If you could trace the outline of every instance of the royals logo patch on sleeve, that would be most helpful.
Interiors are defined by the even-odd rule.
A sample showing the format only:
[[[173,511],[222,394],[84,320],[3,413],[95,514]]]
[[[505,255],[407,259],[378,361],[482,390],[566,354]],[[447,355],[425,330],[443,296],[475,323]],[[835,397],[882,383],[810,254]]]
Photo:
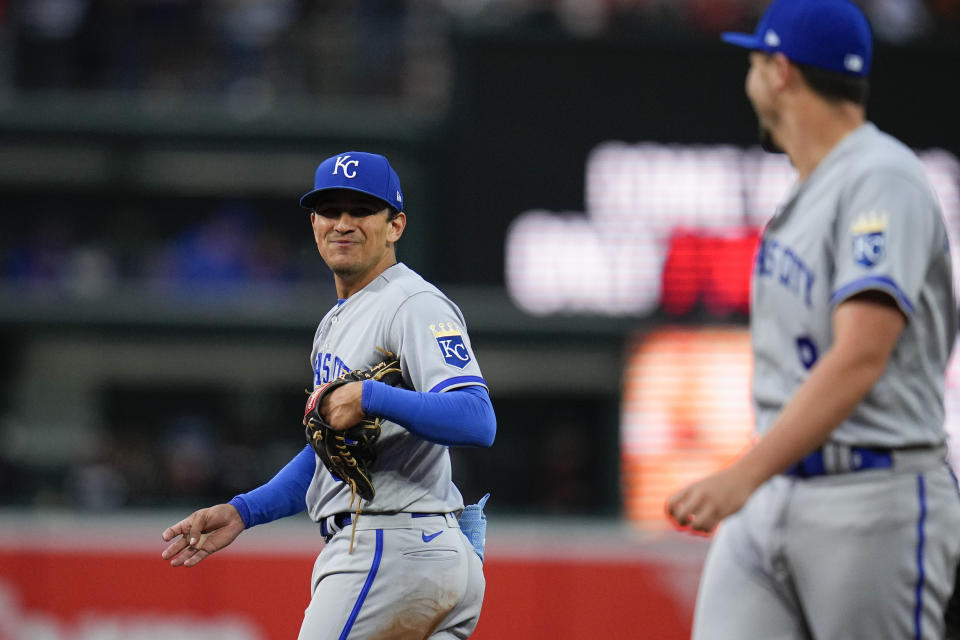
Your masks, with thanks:
[[[436,340],[444,360],[449,365],[462,369],[471,361],[470,354],[464,342],[460,327],[453,323],[441,323],[430,325],[430,329]]]
[[[887,215],[874,212],[867,212],[860,215],[851,227],[853,259],[857,263],[870,269],[883,260],[885,256],[886,234],[888,219]]]

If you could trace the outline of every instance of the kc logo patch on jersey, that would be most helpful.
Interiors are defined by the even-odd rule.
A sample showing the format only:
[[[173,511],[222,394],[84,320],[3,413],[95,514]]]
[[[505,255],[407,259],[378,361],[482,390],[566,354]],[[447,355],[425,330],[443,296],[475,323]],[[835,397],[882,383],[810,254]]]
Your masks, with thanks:
[[[464,342],[460,327],[453,323],[441,323],[430,325],[430,329],[434,336],[441,351],[444,361],[448,364],[461,369],[471,361],[470,354]]]
[[[851,227],[853,259],[857,263],[870,269],[883,260],[885,256],[886,240],[886,234],[888,223],[888,215],[875,212],[866,212],[858,217]]]

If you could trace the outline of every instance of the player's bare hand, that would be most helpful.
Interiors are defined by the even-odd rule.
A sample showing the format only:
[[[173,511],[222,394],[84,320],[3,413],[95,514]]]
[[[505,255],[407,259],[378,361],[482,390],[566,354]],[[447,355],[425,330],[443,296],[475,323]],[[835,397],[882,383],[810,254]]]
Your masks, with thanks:
[[[342,385],[324,397],[320,410],[322,416],[331,427],[338,431],[343,431],[357,424],[364,416],[362,405],[362,382],[358,381]]]
[[[674,494],[668,501],[666,506],[667,514],[679,527],[688,527],[696,532],[709,533],[725,518],[741,509],[756,487],[737,467],[731,467],[691,484]]]
[[[244,524],[236,508],[229,504],[222,504],[199,510],[165,530],[162,534],[163,540],[170,543],[162,553],[162,558],[170,561],[172,566],[194,566],[208,556],[232,543],[244,529]]]

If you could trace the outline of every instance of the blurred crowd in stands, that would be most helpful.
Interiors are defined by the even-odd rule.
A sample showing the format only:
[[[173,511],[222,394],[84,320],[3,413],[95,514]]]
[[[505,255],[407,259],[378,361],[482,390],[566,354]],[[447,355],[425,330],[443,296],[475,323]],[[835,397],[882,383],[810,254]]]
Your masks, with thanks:
[[[0,505],[20,505],[100,511],[126,507],[148,507],[195,504],[206,501],[219,501],[265,482],[303,446],[303,437],[296,417],[302,404],[302,393],[295,389],[245,389],[241,391],[202,385],[160,388],[131,384],[102,388],[99,401],[105,406],[103,420],[95,428],[78,430],[70,434],[72,455],[60,457],[53,455],[39,462],[33,459],[27,426],[6,420],[0,429]],[[56,450],[58,445],[48,445],[50,455]],[[150,403],[142,402],[149,395]]]
[[[436,2],[397,1],[217,0],[0,0],[0,19],[3,25],[7,83],[19,89],[94,89],[149,92],[166,96],[207,94],[232,95],[268,102],[281,98],[309,96],[409,96],[420,99],[436,98],[438,87],[422,84],[437,76],[431,68],[443,69],[442,35],[448,16]],[[406,79],[421,79],[419,86],[405,86]]]
[[[155,202],[152,211],[122,209],[109,216],[81,208],[75,203],[58,203],[39,208],[35,202],[19,208],[15,200],[6,204],[8,218],[0,238],[0,278],[8,287],[38,295],[96,298],[113,293],[127,283],[135,283],[141,292],[163,294],[203,294],[207,297],[238,295],[247,287],[260,285],[282,295],[287,285],[309,284],[314,287],[332,287],[327,269],[318,256],[307,226],[305,211],[298,218],[295,203],[291,201],[289,215],[269,215],[270,209],[249,201],[225,200],[187,206],[181,203],[168,206],[179,208],[180,217]]]
[[[0,64],[7,84],[22,89],[101,89],[182,92],[236,93],[269,101],[283,96],[389,96],[424,102],[443,100],[449,87],[449,34],[457,28],[502,28],[557,29],[582,37],[641,34],[668,37],[711,37],[726,29],[751,29],[768,0],[59,0],[0,0]],[[960,30],[960,0],[861,0],[879,40],[893,43],[956,38]]]

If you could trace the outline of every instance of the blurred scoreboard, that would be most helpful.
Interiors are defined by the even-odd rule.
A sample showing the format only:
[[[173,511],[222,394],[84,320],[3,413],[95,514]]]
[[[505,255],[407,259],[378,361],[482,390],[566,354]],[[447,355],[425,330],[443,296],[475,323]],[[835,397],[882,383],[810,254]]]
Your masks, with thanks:
[[[752,432],[752,412],[750,394],[751,355],[748,330],[741,327],[695,329],[667,328],[629,340],[622,395],[620,455],[625,516],[645,527],[662,528],[668,524],[664,516],[664,503],[667,496],[684,485],[728,464],[748,446]]]
[[[534,210],[521,213],[508,228],[505,253],[506,289],[517,306],[532,314],[587,313],[596,315],[644,317],[659,311],[679,317],[697,309],[719,317],[748,312],[750,266],[759,231],[785,198],[796,176],[785,156],[729,146],[691,146],[610,142],[597,146],[587,158],[585,182],[586,213]],[[951,241],[957,250],[953,253],[955,282],[960,286],[960,163],[950,152],[934,149],[918,153],[941,203]]]

